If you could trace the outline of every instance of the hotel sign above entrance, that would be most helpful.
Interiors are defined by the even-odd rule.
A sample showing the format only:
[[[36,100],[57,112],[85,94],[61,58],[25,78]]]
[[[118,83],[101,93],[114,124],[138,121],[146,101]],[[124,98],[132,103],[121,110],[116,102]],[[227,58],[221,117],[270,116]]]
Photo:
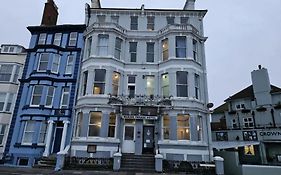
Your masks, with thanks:
[[[136,115],[123,115],[122,118],[125,119],[135,119],[144,120],[142,119],[149,120],[157,120],[158,118],[158,116],[150,116]]]

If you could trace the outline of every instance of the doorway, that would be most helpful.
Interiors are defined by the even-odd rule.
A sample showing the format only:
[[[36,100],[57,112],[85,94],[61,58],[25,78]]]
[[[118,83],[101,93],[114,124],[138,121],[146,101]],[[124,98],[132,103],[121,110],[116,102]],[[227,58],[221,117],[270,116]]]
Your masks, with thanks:
[[[63,128],[63,122],[57,122],[56,124],[56,128],[54,133],[54,137],[53,148],[52,153],[56,153],[60,151],[61,142],[62,138]]]
[[[152,154],[154,153],[154,126],[143,126],[143,153]]]

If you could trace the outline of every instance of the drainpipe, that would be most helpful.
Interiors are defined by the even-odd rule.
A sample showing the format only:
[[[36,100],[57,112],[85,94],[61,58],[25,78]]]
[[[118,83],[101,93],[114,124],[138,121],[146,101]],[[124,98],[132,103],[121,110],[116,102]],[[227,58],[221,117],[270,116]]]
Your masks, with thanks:
[[[274,114],[274,110],[272,109],[271,108],[271,113],[273,125],[274,128],[276,128],[276,126]]]

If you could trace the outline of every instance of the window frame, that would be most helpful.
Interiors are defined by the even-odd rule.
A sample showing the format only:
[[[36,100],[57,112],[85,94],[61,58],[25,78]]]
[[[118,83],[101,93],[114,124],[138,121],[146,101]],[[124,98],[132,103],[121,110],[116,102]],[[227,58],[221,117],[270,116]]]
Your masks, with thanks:
[[[61,98],[60,105],[60,109],[67,109],[68,107],[70,96],[70,87],[68,86],[66,86],[62,88]],[[63,104],[65,96],[67,96],[67,100],[66,103],[68,104]],[[64,91],[67,89],[68,89],[68,91]]]
[[[7,96],[7,93],[6,92],[0,92],[0,96],[1,98],[0,98],[0,104],[3,103],[3,106],[2,109],[0,109],[0,112],[4,112],[5,111],[5,107],[6,105],[5,104],[6,104],[6,96]],[[3,101],[1,101],[3,97]],[[2,97],[1,96],[2,96]],[[1,105],[0,105],[1,106]]]
[[[136,94],[136,75],[128,75],[127,88],[129,98],[134,98]],[[131,92],[131,91],[129,87],[134,87],[134,94],[129,93]],[[135,79],[134,80],[133,82],[130,82],[130,77]]]
[[[177,140],[179,140],[190,141],[191,139],[191,122],[190,124],[191,120],[190,121],[191,117],[189,114],[178,114],[177,117]],[[188,118],[183,121],[188,120],[188,122],[187,126],[181,126],[179,125],[179,121],[182,121],[178,119],[180,118],[179,117],[183,116],[181,117],[186,117]],[[186,138],[179,138],[179,131],[180,129],[184,129],[184,130],[187,134],[188,137]],[[188,133],[187,131],[188,129]]]
[[[130,16],[130,30],[138,30],[138,16]]]
[[[189,97],[189,91],[188,87],[189,89],[188,82],[188,72],[186,71],[177,71],[176,74],[176,83],[177,93],[177,97]],[[181,80],[181,78],[178,76],[182,76],[186,77],[186,84],[182,83],[184,82],[180,82]],[[181,92],[182,89],[179,87],[184,87],[186,91],[187,92]],[[183,75],[180,75],[181,74]]]
[[[88,132],[87,136],[89,137],[100,137],[101,135],[102,118],[103,116],[102,112],[96,111],[91,111],[89,114],[88,128]],[[99,122],[93,123],[91,123],[92,112],[93,113],[101,114],[98,116],[100,119],[100,124]],[[92,136],[88,135],[90,134],[90,129],[91,125],[93,128],[93,126],[97,126],[99,127],[99,131],[97,135],[90,135]],[[93,120],[96,121],[98,120]]]
[[[53,73],[58,74],[60,68],[61,56],[60,54],[53,54],[52,62],[52,66],[51,71]],[[55,65],[56,66],[57,66],[56,70],[53,70]]]
[[[62,33],[55,33],[54,36],[53,45],[60,46],[61,46],[62,37]]]
[[[38,64],[37,71],[40,72],[46,72],[48,70],[48,66],[50,58],[50,53],[40,53]],[[46,69],[45,70],[41,69],[40,70],[40,65],[43,63],[47,64],[46,65]],[[42,61],[43,54],[44,55],[46,55],[47,61],[46,60]]]
[[[97,44],[98,52],[98,56],[102,57],[104,56],[108,56],[109,52],[109,35],[107,34],[99,34],[98,37],[98,46]],[[100,42],[102,41],[103,38],[104,40],[104,42]]]
[[[168,61],[169,59],[169,42],[168,38],[166,38],[161,41],[162,49],[162,61]]]
[[[186,51],[187,49],[186,36],[176,36],[176,48],[175,46],[176,52],[175,50],[176,54],[176,58],[186,58],[187,54]],[[183,41],[184,45],[185,46],[180,46],[180,44],[183,40],[184,42]],[[180,55],[183,54],[183,56]]]
[[[243,117],[243,127],[246,128],[254,128],[254,126],[253,117],[251,116],[246,116],[248,117]]]
[[[117,122],[116,118],[116,114],[114,113],[110,113],[109,118],[108,134],[108,137],[111,138],[115,138],[116,136],[116,122]],[[112,126],[114,128],[114,132],[113,136],[109,134],[111,133],[110,130]],[[111,122],[111,117],[114,117],[114,124],[112,123]]]
[[[155,16],[147,16],[147,30],[150,31],[154,31],[155,29]]]
[[[166,19],[167,25],[174,25],[175,23],[175,16],[167,16]]]
[[[194,61],[198,62],[198,41],[194,39],[192,40],[193,52],[193,57]]]
[[[153,75],[148,75],[145,77],[146,81],[146,95],[149,96],[153,96],[154,95],[155,87],[155,82],[154,84],[155,80],[155,76]],[[151,82],[150,82],[152,87],[149,87],[149,82],[148,84],[149,80],[149,79],[153,81]]]
[[[15,68],[14,64],[1,64],[0,67],[0,78],[3,77],[3,80],[0,80],[0,82],[13,82],[12,80],[14,79],[13,74],[14,66]],[[9,76],[9,80],[6,80],[6,76],[8,78]],[[6,68],[2,68],[6,66],[7,66]]]
[[[13,109],[12,106],[14,103],[14,98],[15,94],[13,93],[7,93],[7,96],[9,97],[6,97],[7,99],[5,107],[5,111],[8,112],[12,112]]]
[[[116,36],[115,42],[115,46],[114,57],[119,60],[121,59],[122,48],[122,44],[123,40],[121,38],[117,37]],[[119,46],[120,44],[120,48]]]
[[[195,87],[194,85],[195,89],[195,99],[200,100],[201,99],[200,90],[200,75],[198,74],[194,74],[194,83]]]
[[[146,45],[146,62],[150,63],[154,63],[155,53],[154,54],[155,47],[155,43],[153,42],[147,42]],[[152,60],[149,60],[149,59],[151,56]],[[150,45],[152,48],[149,48]]]
[[[95,69],[95,73],[94,82],[93,90],[92,94],[95,95],[104,95],[105,93],[106,76],[106,69]],[[102,81],[98,81],[100,80],[97,78],[98,71],[102,71],[99,73],[103,73]],[[96,93],[96,88],[100,86],[97,85],[101,85],[100,87],[101,89],[100,88],[100,93]]]
[[[47,133],[48,125],[47,121],[42,121],[40,125],[40,128],[38,138],[38,145],[45,145],[46,143],[46,139]],[[42,141],[41,138],[42,134],[43,136],[43,142],[40,141]],[[42,129],[43,125],[45,127],[43,131]]]
[[[113,72],[112,77],[112,95],[114,96],[118,96],[119,92],[120,81],[121,75],[119,72]],[[114,78],[115,78],[117,74],[118,78],[118,82],[116,83],[114,82]],[[117,92],[115,92],[115,89],[117,89]]]
[[[41,105],[41,101],[44,90],[44,86],[42,85],[34,85],[33,88],[32,94],[30,102],[30,106],[35,107],[37,107]],[[38,87],[41,87],[42,88],[41,93],[40,95],[38,94],[36,94],[36,97],[39,97],[40,96],[39,101],[39,104],[33,104],[34,96],[35,89]]]
[[[87,38],[87,45],[86,49],[87,55],[86,53],[87,57],[90,57],[92,53],[92,38],[94,37],[91,36]]]
[[[67,59],[67,63],[65,69],[65,74],[67,75],[71,75],[73,72],[74,62],[75,62],[74,58],[75,58],[73,54],[69,55],[68,55]],[[72,58],[72,62],[70,62],[70,58]]]
[[[56,89],[54,86],[47,86],[47,92],[45,102],[45,107],[52,107],[53,106],[53,102]],[[47,104],[48,100],[48,98],[51,98],[51,103],[49,104]],[[51,88],[53,91],[51,95],[49,94],[50,90]]]
[[[46,43],[47,37],[47,33],[40,33],[38,36],[37,46],[38,45],[45,45]]]
[[[68,46],[73,47],[75,47],[77,44],[78,37],[78,33],[76,32],[73,32],[69,33],[69,35]]]
[[[75,133],[76,137],[81,137],[82,136],[82,132],[83,120],[83,116],[84,118],[83,114],[84,116],[83,112],[79,112],[77,115],[77,120],[76,131],[76,135]]]
[[[84,71],[83,73],[83,77],[82,82],[83,80],[82,85],[82,90],[81,95],[84,96],[87,94],[87,89],[88,75],[88,71]]]
[[[3,141],[4,143],[4,139],[6,134],[5,135],[7,128],[8,124],[2,123],[0,125],[0,146],[3,146],[4,145]],[[3,134],[2,132],[3,130]]]
[[[35,132],[36,128],[36,121],[32,120],[27,120],[26,122],[25,120],[24,126],[25,124],[24,129],[22,139],[21,141],[22,145],[32,145],[34,139],[34,135],[36,131]],[[31,137],[32,141],[31,142],[27,142],[23,141],[25,140],[26,133],[31,133]],[[27,129],[28,123],[32,123],[33,125],[33,129],[35,130],[28,130],[27,132]]]
[[[169,97],[170,95],[170,90],[169,87],[170,89],[169,81],[170,83],[170,78],[168,73],[165,73],[161,75],[161,93],[163,97]],[[163,83],[163,77],[166,76],[167,76],[168,83],[166,84]],[[169,94],[163,94],[166,92],[164,90],[166,89],[167,87],[168,93]]]
[[[163,118],[162,121],[162,139],[165,140],[170,140],[170,124],[171,120],[168,114],[164,114],[162,118]],[[166,127],[165,125],[165,121],[164,123],[165,119],[166,117],[168,119],[168,123]],[[168,137],[166,137],[165,132],[168,131]]]
[[[137,61],[137,52],[138,48],[137,50],[138,44],[137,42],[129,42],[129,46],[130,60],[131,63],[136,63]]]

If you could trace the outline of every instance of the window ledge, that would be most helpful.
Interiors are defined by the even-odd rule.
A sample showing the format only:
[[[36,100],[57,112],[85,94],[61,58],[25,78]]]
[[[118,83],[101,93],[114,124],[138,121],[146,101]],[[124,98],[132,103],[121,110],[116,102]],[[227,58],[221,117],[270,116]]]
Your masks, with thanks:
[[[115,138],[111,138],[95,137],[76,137],[72,140],[75,142],[91,142],[100,143],[104,142],[115,143],[120,143],[120,139]]]

